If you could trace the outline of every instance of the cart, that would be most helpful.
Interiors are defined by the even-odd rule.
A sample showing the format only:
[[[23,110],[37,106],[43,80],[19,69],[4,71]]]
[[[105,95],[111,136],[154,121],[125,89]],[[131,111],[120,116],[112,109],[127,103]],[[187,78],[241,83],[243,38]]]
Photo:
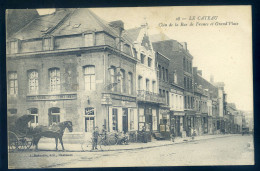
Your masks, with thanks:
[[[34,116],[30,115],[24,115],[15,120],[11,123],[8,123],[8,147],[9,151],[19,150],[23,150],[30,149],[30,148],[32,145],[32,141],[33,129],[29,127],[28,128],[28,123],[32,120]]]

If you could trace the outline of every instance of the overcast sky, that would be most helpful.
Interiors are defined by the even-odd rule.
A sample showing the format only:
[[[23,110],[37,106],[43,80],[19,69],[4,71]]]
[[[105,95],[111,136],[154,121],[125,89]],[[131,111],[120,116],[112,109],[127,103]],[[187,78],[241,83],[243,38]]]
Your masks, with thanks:
[[[216,82],[225,82],[225,90],[227,93],[227,100],[236,104],[239,109],[244,110],[253,110],[252,69],[252,40],[251,15],[250,6],[213,6],[211,7],[167,7],[133,8],[96,8],[91,10],[106,21],[121,20],[125,23],[125,29],[127,29],[139,26],[146,21],[149,26],[149,35],[163,33],[167,35],[167,36],[180,42],[187,42],[189,51],[193,56],[193,66],[196,66],[202,70],[203,77],[209,80],[211,73],[214,77]],[[185,26],[159,27],[160,23],[164,23],[169,25],[169,23],[180,23],[175,20],[179,17],[188,19],[182,22],[190,24],[191,21],[188,20],[190,16],[195,16],[196,20],[192,22],[196,24],[196,22],[211,24],[210,23],[214,22],[214,26]],[[217,20],[198,20],[198,16],[202,19],[203,16],[217,16]],[[238,25],[220,26],[215,25],[216,22],[222,23],[229,22],[238,23]],[[42,11],[43,15],[46,11]],[[52,9],[47,12],[52,12]]]

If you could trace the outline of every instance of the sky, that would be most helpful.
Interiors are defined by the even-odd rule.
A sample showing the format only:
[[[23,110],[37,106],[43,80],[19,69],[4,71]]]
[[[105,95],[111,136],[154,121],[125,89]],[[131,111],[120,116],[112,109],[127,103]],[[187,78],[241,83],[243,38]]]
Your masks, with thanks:
[[[193,57],[193,67],[197,67],[202,70],[202,76],[209,81],[210,75],[214,75],[214,82],[224,82],[227,95],[227,101],[230,103],[235,103],[239,110],[253,111],[253,91],[252,68],[252,29],[251,10],[250,6],[230,6],[184,7],[179,6],[177,7],[162,7],[108,8],[92,8],[91,10],[100,17],[106,21],[123,20],[126,29],[137,27],[144,23],[148,24],[150,35],[163,33],[172,39],[182,42],[187,42],[189,51]],[[55,9],[37,10],[41,14],[52,13]],[[181,21],[188,26],[180,26]],[[186,20],[178,21],[179,17]],[[221,25],[218,23],[229,24],[227,25]],[[193,26],[189,26],[192,21]],[[179,26],[175,26],[176,22]]]

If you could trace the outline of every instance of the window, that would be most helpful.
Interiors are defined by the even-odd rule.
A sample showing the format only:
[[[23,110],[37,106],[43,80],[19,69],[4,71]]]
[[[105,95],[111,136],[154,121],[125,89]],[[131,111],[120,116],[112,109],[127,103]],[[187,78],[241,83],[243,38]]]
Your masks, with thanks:
[[[28,81],[29,89],[29,93],[38,93],[38,72],[35,70],[30,70],[32,71],[28,71]]]
[[[190,90],[192,90],[192,80],[190,78]]]
[[[85,90],[87,91],[91,91],[95,90],[96,86],[95,70],[95,66],[85,66],[84,69],[84,74]]]
[[[183,59],[183,69],[185,72],[186,68],[186,61],[184,57]]]
[[[129,109],[130,115],[130,130],[134,130],[134,113],[133,109]]]
[[[139,108],[139,122],[145,122],[144,108]]]
[[[192,73],[192,63],[190,61],[190,73]]]
[[[86,34],[84,35],[85,41],[85,47],[94,46],[94,37],[92,33],[88,34]]]
[[[152,59],[148,57],[148,66],[151,67],[152,65]]]
[[[34,117],[29,123],[30,126],[33,127],[37,126],[38,124],[38,109],[36,108],[31,108],[27,110],[27,113],[34,116]]]
[[[58,68],[52,68],[50,69],[49,69],[50,85],[50,90],[51,92],[55,92],[60,91],[60,69]]]
[[[110,75],[111,89],[112,91],[116,91],[115,87],[116,89],[116,86],[115,85],[117,81],[116,78],[117,80],[116,75],[116,68],[113,66],[111,66],[110,70],[109,68]]]
[[[156,93],[155,89],[156,85],[156,81],[153,81],[152,84],[152,92],[155,93]]]
[[[157,130],[157,120],[156,109],[152,109],[152,124],[153,122],[152,128],[153,130]]]
[[[13,72],[8,72],[9,86],[9,93],[10,95],[14,95],[18,94],[18,85],[17,72],[15,71],[11,71]]]
[[[133,92],[133,75],[130,71],[128,74],[128,93],[131,95]]]
[[[150,82],[149,79],[146,79],[146,91],[149,91],[150,90],[149,86]]]
[[[54,123],[59,123],[60,121],[60,108],[54,107],[55,108],[50,108],[49,111],[49,125],[56,124]]]
[[[165,72],[166,78],[166,80],[164,81],[168,82],[168,69],[165,69],[166,74]]]
[[[9,109],[8,108],[8,113],[13,114],[11,115],[16,114],[17,114],[17,109],[13,108]]]
[[[13,53],[18,53],[18,41],[11,41],[10,44],[10,52]]]
[[[189,83],[189,78],[187,78],[186,87],[186,89],[189,89],[190,88]]]
[[[52,50],[52,45],[53,47],[52,42],[52,38],[43,38],[43,50]]]
[[[164,93],[162,94],[164,98],[165,96],[165,90],[161,91]]]
[[[185,95],[184,100],[185,109],[187,109],[187,97]]]
[[[162,95],[162,91],[163,90],[159,89],[159,94]]]
[[[115,131],[119,130],[118,129],[118,110],[114,108],[112,110],[112,129]]]
[[[85,119],[85,132],[92,132],[94,130],[95,126],[95,109],[92,107],[88,107],[86,108],[85,109],[85,117],[84,115]]]
[[[177,79],[177,75],[176,72],[173,73],[174,77],[173,81],[176,85],[178,83]]]
[[[186,90],[186,77],[184,77],[184,87]]]
[[[145,60],[145,55],[141,53],[141,63],[144,64]]]
[[[165,70],[163,66],[162,68],[162,75],[163,73],[162,78],[164,82],[165,80]]]
[[[162,78],[162,74],[161,67],[162,66],[158,65],[159,71],[159,80],[163,79]]]
[[[169,93],[170,92],[166,91],[166,104],[169,105]]]
[[[142,86],[142,76],[138,76],[138,90],[142,90],[143,89]]]
[[[125,78],[125,72],[122,68],[120,71],[121,78],[120,83],[120,87],[121,93],[126,93],[126,85],[125,81],[126,83]]]
[[[137,58],[137,52],[135,48],[133,48],[134,57]]]

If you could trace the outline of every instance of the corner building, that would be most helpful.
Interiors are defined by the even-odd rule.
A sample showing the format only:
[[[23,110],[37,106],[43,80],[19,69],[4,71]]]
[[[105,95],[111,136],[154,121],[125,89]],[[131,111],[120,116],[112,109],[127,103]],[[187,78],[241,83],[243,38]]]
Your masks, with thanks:
[[[73,133],[66,132],[65,137],[71,142],[83,137],[87,134],[91,133],[96,125],[100,128],[104,125],[108,131],[122,131],[127,132],[133,130],[138,130],[138,120],[136,100],[136,65],[138,60],[134,52],[133,43],[129,40],[127,36],[123,37],[122,33],[124,29],[124,25],[122,21],[117,21],[109,23],[102,20],[88,9],[61,9],[52,14],[38,17],[7,39],[7,54],[8,116],[20,116],[27,113],[35,116],[34,120],[30,122],[31,126],[42,125],[48,126],[60,122],[68,120],[73,121]]]

